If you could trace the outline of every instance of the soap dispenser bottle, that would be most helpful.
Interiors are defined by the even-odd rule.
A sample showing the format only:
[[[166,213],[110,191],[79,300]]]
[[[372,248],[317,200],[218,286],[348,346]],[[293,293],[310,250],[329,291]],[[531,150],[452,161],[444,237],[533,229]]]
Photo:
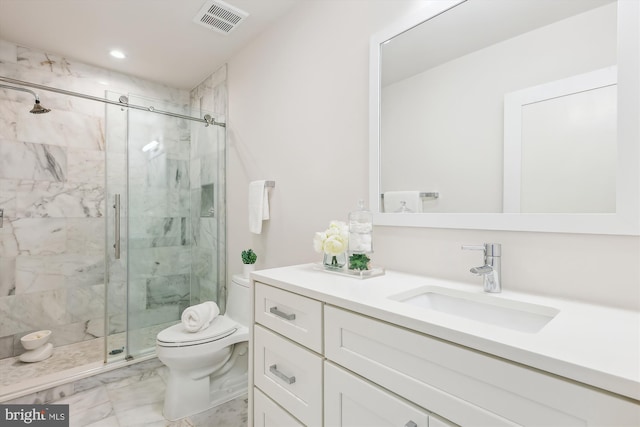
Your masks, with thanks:
[[[348,243],[350,260],[352,255],[357,254],[362,254],[366,255],[373,252],[372,235],[373,228],[372,213],[364,208],[364,200],[359,200],[358,205],[358,210],[350,212],[348,219],[349,233],[349,241]]]

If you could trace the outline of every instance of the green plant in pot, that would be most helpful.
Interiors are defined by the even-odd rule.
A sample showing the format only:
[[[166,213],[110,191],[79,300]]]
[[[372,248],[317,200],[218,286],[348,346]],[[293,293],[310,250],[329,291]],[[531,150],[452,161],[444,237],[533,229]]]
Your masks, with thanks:
[[[241,254],[243,264],[255,264],[257,257],[256,253],[251,249],[247,249],[249,250],[243,250]]]
[[[257,255],[252,249],[242,250],[241,256],[243,264],[243,275],[245,278],[249,278],[249,273],[254,270],[257,257]]]
[[[369,267],[370,259],[366,254],[352,254],[349,258],[349,270],[358,270],[362,271],[365,270],[369,270],[370,266]]]

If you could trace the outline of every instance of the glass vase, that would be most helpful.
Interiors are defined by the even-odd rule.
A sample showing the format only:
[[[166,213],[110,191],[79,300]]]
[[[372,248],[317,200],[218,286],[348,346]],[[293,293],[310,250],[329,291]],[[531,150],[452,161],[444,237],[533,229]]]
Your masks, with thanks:
[[[332,255],[324,253],[323,261],[323,265],[325,269],[336,270],[342,269],[346,263],[347,259],[346,252],[336,255]]]

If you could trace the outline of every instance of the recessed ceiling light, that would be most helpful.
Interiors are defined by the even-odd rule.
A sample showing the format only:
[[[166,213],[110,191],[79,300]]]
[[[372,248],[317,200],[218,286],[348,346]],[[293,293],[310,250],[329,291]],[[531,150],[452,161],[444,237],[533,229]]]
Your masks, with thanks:
[[[122,59],[126,58],[126,56],[122,51],[116,50],[111,50],[110,53],[111,56],[118,59]]]

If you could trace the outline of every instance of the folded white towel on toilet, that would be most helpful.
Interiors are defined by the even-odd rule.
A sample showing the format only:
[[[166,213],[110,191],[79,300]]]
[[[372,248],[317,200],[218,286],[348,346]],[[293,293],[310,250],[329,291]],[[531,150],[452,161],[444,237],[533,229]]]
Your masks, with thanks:
[[[181,320],[185,328],[189,332],[197,332],[206,329],[220,312],[218,305],[212,301],[208,301],[203,303],[188,307],[183,312],[181,316]]]

